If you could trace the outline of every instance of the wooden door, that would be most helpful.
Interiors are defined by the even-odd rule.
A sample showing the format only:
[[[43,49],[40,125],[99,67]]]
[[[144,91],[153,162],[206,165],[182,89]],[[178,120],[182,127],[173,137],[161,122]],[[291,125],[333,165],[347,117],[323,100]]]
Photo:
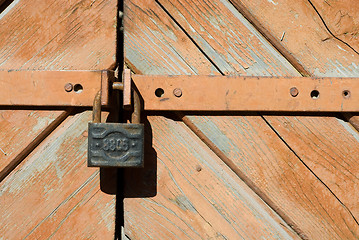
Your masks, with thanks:
[[[129,239],[358,239],[358,197],[357,186],[358,168],[356,162],[359,158],[358,133],[341,115],[285,115],[250,113],[213,114],[207,113],[162,115],[158,113],[149,113],[147,117],[146,166],[144,170],[126,170],[126,187],[124,206],[125,232]],[[357,5],[348,1],[332,1],[198,0],[194,1],[182,0],[171,1],[165,0],[125,0],[125,63],[135,74],[206,75],[295,76],[336,76],[340,77],[359,76],[358,42],[357,38],[358,24]]]
[[[358,223],[358,194],[357,187],[359,172],[356,161],[359,157],[359,133],[342,115],[287,115],[252,113],[146,113],[143,119],[145,126],[145,167],[141,169],[129,169],[112,172],[86,167],[87,124],[91,119],[91,111],[87,109],[51,109],[3,108],[0,114],[0,217],[0,236],[4,239],[87,239],[91,238],[104,239],[120,238],[141,239],[357,239],[359,234]],[[135,74],[182,75],[323,76],[359,77],[359,61],[357,36],[358,26],[357,5],[349,1],[289,0],[279,1],[251,0],[125,0],[123,5],[114,1],[55,1],[23,0],[6,2],[0,1],[3,10],[0,14],[0,70],[95,70],[114,68],[122,56],[115,51],[121,47],[121,25],[116,13],[123,8],[124,46],[125,65]],[[350,121],[355,124],[355,116]]]
[[[116,201],[116,175],[103,175],[109,178],[107,182],[114,190],[101,190],[99,168],[87,168],[87,125],[91,118],[91,109],[60,109],[46,108],[36,109],[19,107],[15,108],[7,107],[0,110],[0,214],[1,218],[0,231],[0,239],[113,239],[115,235]],[[62,1],[21,0],[19,1],[0,1],[2,9],[0,16],[0,70],[101,70],[113,67],[116,61],[117,1]]]

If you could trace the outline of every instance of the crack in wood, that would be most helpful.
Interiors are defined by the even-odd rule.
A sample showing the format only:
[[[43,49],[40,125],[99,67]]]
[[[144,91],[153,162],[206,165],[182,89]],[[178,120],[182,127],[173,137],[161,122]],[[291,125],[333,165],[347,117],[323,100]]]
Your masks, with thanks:
[[[359,52],[352,47],[351,45],[334,35],[332,31],[331,31],[323,18],[317,9],[314,5],[311,0],[308,0],[309,3],[312,7],[322,22],[326,29],[329,33],[329,34],[333,36],[333,38],[334,38],[344,44],[352,50],[357,54],[359,55]],[[322,40],[324,41],[328,39],[327,37],[326,39]]]

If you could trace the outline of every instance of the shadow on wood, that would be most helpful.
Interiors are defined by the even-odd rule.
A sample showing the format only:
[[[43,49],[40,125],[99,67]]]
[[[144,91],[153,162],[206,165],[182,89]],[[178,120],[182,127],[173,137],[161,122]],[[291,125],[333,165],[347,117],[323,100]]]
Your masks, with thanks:
[[[145,122],[145,143],[144,168],[129,168],[124,170],[124,198],[137,198],[152,197],[156,196],[157,192],[157,154],[155,150],[152,146],[152,139],[153,139],[151,126],[149,122],[146,117]]]

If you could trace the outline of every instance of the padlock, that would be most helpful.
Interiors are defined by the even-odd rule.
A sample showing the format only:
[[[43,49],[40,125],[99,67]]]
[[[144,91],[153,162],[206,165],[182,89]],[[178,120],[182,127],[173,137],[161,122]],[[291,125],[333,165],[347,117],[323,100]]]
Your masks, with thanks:
[[[134,99],[134,111],[133,111],[130,124],[124,123],[101,123],[101,92],[98,93],[95,98],[93,108],[93,122],[89,123],[88,140],[88,167],[143,167],[144,163],[144,125],[140,123],[140,112],[141,108],[139,95],[134,91],[133,95]]]

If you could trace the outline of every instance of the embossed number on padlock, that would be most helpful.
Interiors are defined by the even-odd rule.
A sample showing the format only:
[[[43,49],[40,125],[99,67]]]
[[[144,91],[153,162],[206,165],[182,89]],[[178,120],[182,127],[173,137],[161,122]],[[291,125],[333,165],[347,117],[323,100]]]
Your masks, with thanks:
[[[144,139],[144,128],[143,124],[108,123],[89,123],[88,146],[89,146],[88,153],[88,167],[143,167]]]

